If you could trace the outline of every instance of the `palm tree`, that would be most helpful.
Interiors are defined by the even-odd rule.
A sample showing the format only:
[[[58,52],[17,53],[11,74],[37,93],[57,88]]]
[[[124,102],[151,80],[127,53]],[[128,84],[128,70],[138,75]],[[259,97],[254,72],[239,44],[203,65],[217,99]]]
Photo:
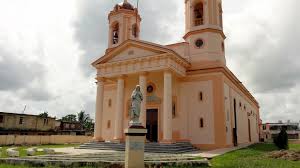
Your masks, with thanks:
[[[80,122],[81,124],[83,128],[83,129],[90,130],[92,129],[92,124],[93,126],[92,121],[92,120],[89,115],[90,114],[86,114],[86,112],[82,110],[83,111],[80,111],[77,115],[79,124]]]

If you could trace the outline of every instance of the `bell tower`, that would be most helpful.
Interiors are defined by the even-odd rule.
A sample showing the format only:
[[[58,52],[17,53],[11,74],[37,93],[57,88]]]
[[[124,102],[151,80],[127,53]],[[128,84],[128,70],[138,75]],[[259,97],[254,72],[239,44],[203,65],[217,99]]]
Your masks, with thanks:
[[[226,65],[224,40],[226,38],[223,31],[222,0],[185,0],[185,25],[186,23],[184,40],[189,43],[190,54],[190,58],[192,66],[192,69],[202,68],[203,66],[207,66]]]
[[[124,2],[119,4],[115,5],[114,9],[110,12],[108,16],[109,24],[109,28],[108,49],[113,48],[118,46],[128,39],[139,39],[140,27],[141,18],[139,14],[138,13],[138,9],[133,7],[127,0],[124,0]]]

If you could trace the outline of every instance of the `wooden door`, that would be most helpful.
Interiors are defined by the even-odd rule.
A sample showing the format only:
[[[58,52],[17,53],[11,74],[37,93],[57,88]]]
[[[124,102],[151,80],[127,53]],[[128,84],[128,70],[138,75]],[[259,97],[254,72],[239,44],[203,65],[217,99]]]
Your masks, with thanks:
[[[153,142],[157,142],[158,140],[158,109],[147,109],[146,122],[147,133],[146,137],[148,141]]]

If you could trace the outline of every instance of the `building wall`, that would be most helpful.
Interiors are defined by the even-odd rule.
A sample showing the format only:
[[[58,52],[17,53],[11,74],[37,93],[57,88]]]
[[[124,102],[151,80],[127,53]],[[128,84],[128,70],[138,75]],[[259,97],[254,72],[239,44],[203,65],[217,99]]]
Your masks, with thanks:
[[[171,45],[169,45],[165,46],[175,51],[176,52],[181,56],[187,60],[190,60],[189,53],[189,44],[184,42],[185,43],[179,43]]]
[[[226,78],[225,79],[225,83],[229,88],[231,112],[230,111],[231,119],[231,123],[232,129],[234,126],[234,106],[233,108],[234,103],[233,103],[235,98],[236,102],[236,106],[237,124],[237,131],[238,143],[241,144],[246,143],[250,143],[249,138],[248,118],[250,121],[251,143],[258,142],[259,142],[259,114],[258,109],[245,94],[230,81]],[[250,116],[247,115],[250,114]],[[252,115],[251,113],[252,110]]]
[[[116,85],[114,84],[108,84],[110,85],[105,85],[104,90],[103,110],[102,123],[102,135],[104,139],[108,140],[112,140],[114,135],[115,114],[116,95]],[[111,106],[109,106],[109,101],[111,101]]]
[[[186,115],[185,122],[181,122],[180,125],[182,128],[182,132],[187,132],[182,135],[186,135],[188,139],[190,139],[192,144],[215,144],[214,129],[214,123],[213,100],[213,90],[212,81],[208,80],[209,81],[203,81],[185,82],[181,83],[180,94],[180,110],[182,114]],[[200,129],[200,119],[203,118],[204,127]],[[203,96],[203,101],[199,100],[199,93],[202,92]]]
[[[230,112],[232,111],[230,97],[230,89],[228,85],[224,83],[224,109],[226,117],[226,141],[227,145],[231,145],[233,143],[232,138],[233,134],[232,133],[232,124],[231,126],[232,120],[232,116],[231,118],[232,114]]]
[[[190,36],[187,40],[189,44],[189,50],[190,58],[192,66],[192,69],[198,68],[198,64],[202,64],[200,63],[204,61],[207,62],[212,62],[219,61],[225,64],[225,58],[224,53],[222,50],[222,44],[223,38],[220,34],[216,33],[208,32],[204,32],[206,33],[201,33]],[[204,42],[204,44],[200,49],[195,46],[195,43],[197,39],[202,39]]]
[[[104,140],[112,140],[114,137],[115,118],[116,108],[116,93],[117,87],[115,83],[106,85],[105,84],[104,93],[104,102],[102,132]],[[147,75],[147,84],[154,84],[155,89],[153,95],[159,98],[162,101],[159,103],[147,103],[146,106],[147,109],[158,109],[158,126],[159,140],[161,139],[163,134],[162,130],[163,112],[162,104],[163,96],[163,89],[164,85],[163,80],[163,73],[159,72],[152,72]],[[124,79],[125,80],[124,95],[124,102],[123,123],[123,129],[128,127],[131,103],[131,96],[132,92],[139,83],[139,75],[137,74],[127,75]],[[176,78],[174,78],[173,83],[173,89],[174,97],[176,94]],[[109,98],[112,101],[111,107],[108,107]],[[110,122],[110,128],[107,127],[109,120]],[[146,96],[150,96],[147,93]],[[123,133],[123,139],[125,136]]]
[[[233,139],[232,128],[234,128],[234,121],[233,100],[236,99],[237,105],[237,135],[239,144],[250,143],[249,136],[248,119],[250,120],[251,134],[251,143],[258,142],[259,138],[258,122],[259,114],[258,109],[245,94],[221,73],[205,73],[203,74],[189,75],[183,79],[176,78],[173,74],[173,101],[176,105],[176,114],[173,118],[173,139],[177,141],[189,140],[193,144],[197,145],[201,148],[213,148],[233,146]],[[116,83],[105,85],[104,98],[104,109],[102,131],[104,140],[112,140],[114,136],[116,93]],[[158,108],[158,139],[161,140],[163,136],[163,109],[162,104],[163,98],[164,82],[163,72],[152,72],[147,74],[147,84],[153,84],[155,88],[153,95],[159,98],[162,102],[151,103],[147,102],[147,109]],[[135,87],[139,82],[139,74],[134,75],[129,75],[125,77],[125,85],[123,123],[123,129],[128,128],[131,94]],[[203,118],[204,127],[200,129],[200,119]],[[199,94],[201,91],[203,95],[203,100],[199,101]],[[109,100],[111,100],[111,107],[109,107]],[[110,127],[107,126],[110,120]],[[241,108],[239,105],[241,101]]]
[[[77,136],[63,135],[59,135],[41,136],[37,136],[17,135],[0,135],[0,145],[29,145],[48,144],[56,144],[75,143],[86,143],[92,140],[92,137],[88,136]]]
[[[44,131],[53,130],[55,129],[55,125],[56,123],[55,118],[47,118],[48,122],[47,121],[44,125],[44,118],[37,116],[30,115],[14,114],[0,113],[4,118],[2,123],[0,123],[0,128],[5,129],[9,129],[28,130],[35,130]],[[23,121],[21,125],[20,123],[20,118],[24,118],[22,119]]]

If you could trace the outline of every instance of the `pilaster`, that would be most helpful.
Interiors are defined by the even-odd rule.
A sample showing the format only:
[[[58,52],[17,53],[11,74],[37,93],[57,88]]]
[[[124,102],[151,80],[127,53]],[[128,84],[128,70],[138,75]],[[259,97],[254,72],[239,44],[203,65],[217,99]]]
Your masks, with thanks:
[[[103,109],[103,105],[104,87],[104,83],[105,79],[103,78],[96,78],[97,82],[97,87],[96,104],[95,121],[94,138],[94,140],[99,141],[103,141],[102,134],[102,125]]]

